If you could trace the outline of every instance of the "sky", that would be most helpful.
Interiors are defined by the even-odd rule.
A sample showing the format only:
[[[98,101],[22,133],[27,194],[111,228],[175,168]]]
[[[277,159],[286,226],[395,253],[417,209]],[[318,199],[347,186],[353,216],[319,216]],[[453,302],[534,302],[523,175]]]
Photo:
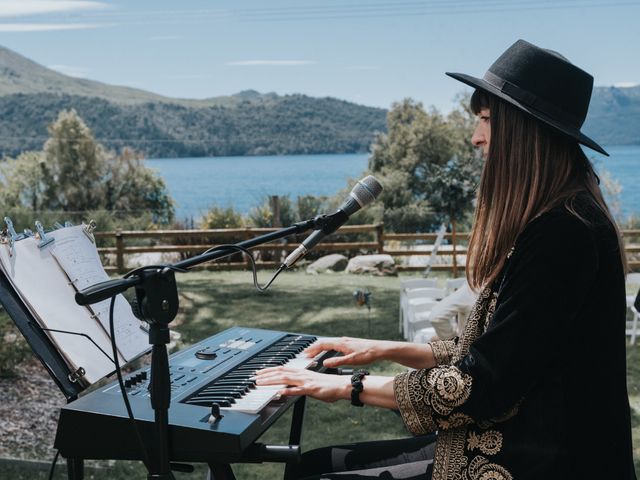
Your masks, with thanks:
[[[640,84],[640,0],[229,0],[122,0],[106,1],[64,0],[0,0],[0,44],[34,61],[68,75],[137,88],[172,97],[205,98],[233,94],[247,89],[282,94],[301,93],[316,97],[330,96],[366,105],[389,108],[393,102],[409,97],[445,112],[454,107],[456,95],[468,88],[443,74],[446,70],[480,76],[507,47],[520,38],[559,52],[595,77],[596,86],[627,86]]]

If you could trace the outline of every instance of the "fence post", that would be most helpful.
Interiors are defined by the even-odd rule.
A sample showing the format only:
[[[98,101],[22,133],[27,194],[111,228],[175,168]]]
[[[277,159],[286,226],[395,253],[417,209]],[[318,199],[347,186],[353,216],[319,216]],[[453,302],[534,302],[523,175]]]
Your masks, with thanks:
[[[380,254],[384,253],[384,223],[382,222],[377,224],[375,228],[376,232],[376,238],[378,246],[378,253]]]
[[[121,274],[125,273],[124,260],[124,239],[122,233],[122,231],[118,229],[115,234],[116,240],[116,264],[118,273]]]
[[[245,270],[250,270],[251,268],[251,262],[249,257],[247,254],[243,254],[242,257],[244,261]],[[245,231],[243,240],[247,240],[251,239],[253,235],[249,228],[250,227],[245,227]],[[256,263],[259,259],[260,254],[262,253],[258,250],[254,256]],[[232,257],[229,257],[228,263],[230,263],[230,258]]]
[[[451,219],[452,231],[452,236],[453,270],[453,278],[457,278],[458,274],[457,263],[457,256],[456,249],[457,245],[456,226],[456,222],[454,218]]]
[[[280,216],[280,204],[278,195],[271,195],[270,199],[272,214],[272,226],[277,228],[281,227]]]

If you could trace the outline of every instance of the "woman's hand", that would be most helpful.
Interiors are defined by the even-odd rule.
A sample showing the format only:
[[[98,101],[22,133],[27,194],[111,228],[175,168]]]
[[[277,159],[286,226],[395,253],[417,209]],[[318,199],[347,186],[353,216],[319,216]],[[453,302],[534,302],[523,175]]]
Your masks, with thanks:
[[[346,337],[338,337],[319,340],[305,350],[306,354],[310,357],[314,357],[319,353],[326,350],[332,350],[342,353],[343,356],[329,358],[323,361],[323,365],[328,368],[333,368],[344,365],[363,365],[372,363],[379,360],[389,360],[411,368],[430,368],[436,365],[432,350],[429,345],[416,344],[408,342],[402,342],[382,340],[374,340]]]
[[[266,368],[257,372],[255,377],[257,386],[278,385],[287,385],[281,389],[279,393],[284,396],[295,395],[306,395],[327,402],[334,402],[341,399],[349,399],[351,392],[350,376],[330,375],[307,370],[303,370],[295,369],[284,366]]]
[[[351,400],[351,376],[325,374],[307,370],[301,370],[283,366],[266,368],[257,372],[255,377],[257,386],[277,385],[282,386],[279,392],[282,396],[295,395],[306,395],[327,402],[334,402],[342,399]],[[393,388],[393,377],[386,377],[367,375],[362,380],[364,387],[359,400],[368,405],[397,409]]]
[[[319,353],[323,351],[333,350],[342,353],[344,356],[329,358],[323,361],[323,365],[328,368],[334,368],[343,365],[363,365],[372,363],[383,358],[385,347],[385,341],[346,337],[338,337],[329,339],[319,340],[305,350],[306,355],[313,358]]]

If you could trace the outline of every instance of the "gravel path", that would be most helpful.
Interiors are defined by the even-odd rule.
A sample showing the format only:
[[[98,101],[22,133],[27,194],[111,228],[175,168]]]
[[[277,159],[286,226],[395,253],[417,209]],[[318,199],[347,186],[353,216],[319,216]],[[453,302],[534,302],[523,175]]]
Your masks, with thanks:
[[[66,403],[65,398],[46,371],[36,359],[25,361],[19,368],[19,373],[17,377],[9,378],[0,378],[0,457],[5,457],[46,460],[52,458],[54,454],[53,446],[60,407]]]

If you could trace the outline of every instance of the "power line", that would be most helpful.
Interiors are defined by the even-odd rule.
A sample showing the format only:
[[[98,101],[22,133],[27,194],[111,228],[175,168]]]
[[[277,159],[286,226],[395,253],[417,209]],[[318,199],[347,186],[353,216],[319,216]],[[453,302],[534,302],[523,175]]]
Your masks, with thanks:
[[[520,0],[503,0],[488,2],[465,0],[442,0],[424,1],[407,0],[395,2],[370,2],[319,4],[255,8],[179,10],[109,12],[91,13],[87,12],[61,17],[67,20],[80,18],[85,19],[95,18],[122,17],[128,19],[143,18],[145,24],[153,23],[158,24],[177,23],[181,21],[201,22],[206,21],[235,19],[241,21],[261,22],[274,21],[294,21],[388,17],[476,14],[541,10],[576,9],[611,7],[640,6],[638,1],[624,1],[609,3],[598,0],[591,1],[577,0]]]

